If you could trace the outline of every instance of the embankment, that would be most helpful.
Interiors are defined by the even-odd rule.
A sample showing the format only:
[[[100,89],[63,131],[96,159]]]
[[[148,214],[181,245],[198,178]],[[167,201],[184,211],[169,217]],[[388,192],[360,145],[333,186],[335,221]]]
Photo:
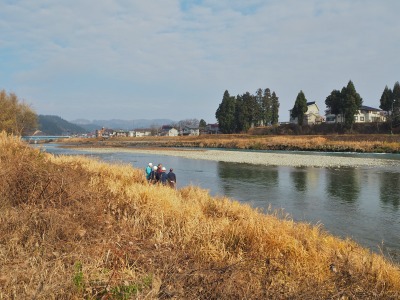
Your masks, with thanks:
[[[32,149],[17,139],[0,134],[0,233],[0,295],[4,298],[24,299],[28,298],[41,299],[125,299],[131,297],[141,299],[264,299],[398,299],[400,295],[400,267],[352,242],[335,238],[318,227],[298,223],[274,214],[266,214],[225,198],[213,198],[205,191],[195,187],[173,190],[165,187],[147,185],[142,172],[125,165],[111,165],[81,157],[55,157]]]

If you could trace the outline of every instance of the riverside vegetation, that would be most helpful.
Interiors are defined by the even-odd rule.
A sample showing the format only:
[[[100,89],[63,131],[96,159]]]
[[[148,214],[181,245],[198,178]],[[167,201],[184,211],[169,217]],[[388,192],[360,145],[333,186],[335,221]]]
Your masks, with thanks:
[[[289,217],[276,213],[260,211],[223,197],[211,197],[207,191],[191,186],[176,190],[161,186],[148,185],[142,171],[127,165],[112,165],[83,157],[53,156],[31,148],[17,138],[1,133],[0,138],[0,233],[0,299],[199,299],[400,299],[400,267],[380,255],[372,253],[349,240],[342,240],[330,235],[319,226],[293,222]]]
[[[176,137],[151,137],[129,138],[91,139],[70,139],[62,141],[68,144],[74,144],[75,146],[112,147],[185,147],[208,148],[241,149],[258,150],[285,150],[333,152],[353,152],[376,153],[400,153],[400,135],[367,134],[329,135],[269,135],[265,136],[245,134],[222,134],[220,135],[182,136]]]

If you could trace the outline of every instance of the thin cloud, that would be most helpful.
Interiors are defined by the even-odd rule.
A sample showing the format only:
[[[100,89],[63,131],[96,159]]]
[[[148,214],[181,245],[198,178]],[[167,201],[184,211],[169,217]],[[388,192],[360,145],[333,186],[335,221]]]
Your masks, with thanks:
[[[0,2],[0,54],[3,59],[0,63],[1,88],[12,91],[32,104],[38,113],[59,115],[68,119],[86,118],[93,119],[107,119],[109,115],[123,119],[146,118],[150,111],[152,117],[169,118],[177,120],[185,118],[202,118],[210,122],[216,121],[214,115],[226,88],[233,95],[268,87],[277,93],[281,101],[280,120],[285,122],[299,90],[304,91],[308,100],[315,101],[323,109],[326,96],[334,89],[341,89],[351,78],[367,105],[378,107],[380,96],[385,85],[393,85],[398,77],[400,40],[396,38],[400,28],[400,21],[397,16],[400,6],[399,1],[330,1],[312,0],[299,2],[294,0],[276,1],[202,0],[182,1],[70,1],[66,4],[59,2],[22,0],[17,2]]]

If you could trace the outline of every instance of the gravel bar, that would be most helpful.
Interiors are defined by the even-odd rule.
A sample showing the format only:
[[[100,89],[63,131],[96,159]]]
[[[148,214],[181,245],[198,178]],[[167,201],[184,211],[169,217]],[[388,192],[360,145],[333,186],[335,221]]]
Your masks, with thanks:
[[[306,154],[308,155],[285,153],[272,153],[245,151],[240,151],[184,149],[159,148],[155,149],[125,148],[79,148],[79,150],[89,151],[93,153],[106,152],[135,152],[139,153],[163,155],[182,157],[192,159],[229,162],[271,166],[316,167],[400,167],[400,160],[349,157],[337,156]]]

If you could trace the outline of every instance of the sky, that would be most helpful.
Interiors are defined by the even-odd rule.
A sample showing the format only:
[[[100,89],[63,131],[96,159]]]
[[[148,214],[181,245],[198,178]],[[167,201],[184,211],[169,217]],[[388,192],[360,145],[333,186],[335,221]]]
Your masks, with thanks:
[[[29,104],[38,114],[59,116],[70,121],[78,119],[169,119],[177,121],[187,119],[203,119],[208,123],[216,122],[215,113],[226,89],[233,96],[247,92],[254,94],[258,88],[268,88],[276,93],[280,101],[279,122],[289,121],[289,111],[293,106],[298,93],[302,89],[308,101],[315,101],[323,114],[326,98],[335,89],[342,89],[351,79],[366,105],[379,108],[379,100],[386,85],[391,89],[400,78],[400,1],[396,0],[204,0],[71,0],[67,1],[41,0],[0,0],[0,89],[15,93],[19,99]]]

